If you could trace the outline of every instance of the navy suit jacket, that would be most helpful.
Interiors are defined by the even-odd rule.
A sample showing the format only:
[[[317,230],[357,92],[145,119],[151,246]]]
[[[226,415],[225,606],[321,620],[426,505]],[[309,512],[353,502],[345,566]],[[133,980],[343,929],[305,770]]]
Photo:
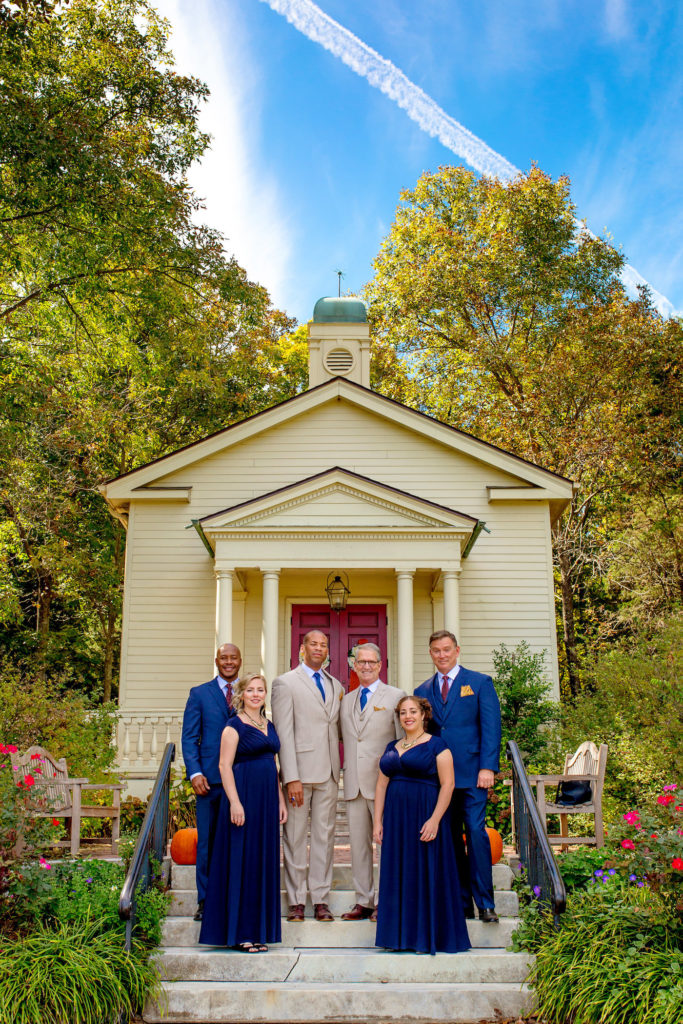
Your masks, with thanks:
[[[217,676],[208,682],[194,687],[190,691],[183,718],[182,735],[182,750],[188,779],[197,772],[201,772],[211,785],[221,783],[219,764],[220,745],[222,733],[229,720],[236,712],[228,706]]]
[[[453,755],[456,788],[476,787],[478,774],[481,769],[499,770],[501,735],[501,718],[499,701],[490,676],[461,667],[452,684],[446,704],[442,700],[437,673],[414,690],[416,696],[427,698],[432,706],[433,717],[427,729],[444,740]],[[473,692],[465,696],[462,691],[467,688]]]

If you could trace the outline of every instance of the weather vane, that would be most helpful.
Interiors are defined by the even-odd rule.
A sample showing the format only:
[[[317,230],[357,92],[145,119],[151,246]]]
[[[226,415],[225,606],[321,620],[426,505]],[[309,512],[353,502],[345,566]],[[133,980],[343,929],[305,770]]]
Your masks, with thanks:
[[[342,296],[341,295],[341,283],[342,277],[346,276],[342,270],[339,269],[335,271],[338,277],[338,297]]]

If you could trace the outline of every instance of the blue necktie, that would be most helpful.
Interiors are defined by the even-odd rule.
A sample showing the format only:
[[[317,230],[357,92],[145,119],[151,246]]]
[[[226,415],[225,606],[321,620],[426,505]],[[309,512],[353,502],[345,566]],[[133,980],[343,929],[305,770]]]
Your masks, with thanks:
[[[326,697],[324,686],[323,686],[320,673],[318,672],[314,672],[313,677],[320,692],[322,697],[323,703],[325,703]]]
[[[368,697],[369,692],[370,692],[369,688],[363,687],[361,691],[360,700],[360,707],[362,713],[366,705]]]

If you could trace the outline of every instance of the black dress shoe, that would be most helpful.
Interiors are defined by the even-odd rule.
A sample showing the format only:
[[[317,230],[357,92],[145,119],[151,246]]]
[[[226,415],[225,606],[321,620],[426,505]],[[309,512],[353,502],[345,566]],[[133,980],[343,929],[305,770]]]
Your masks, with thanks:
[[[196,911],[194,915],[194,921],[202,921],[203,917],[204,907],[205,900],[199,900],[198,902]]]
[[[499,923],[499,918],[494,908],[481,908],[479,911],[479,918],[482,922],[489,923]]]
[[[473,920],[475,919],[475,915],[473,910],[465,910],[464,915],[466,920]]]

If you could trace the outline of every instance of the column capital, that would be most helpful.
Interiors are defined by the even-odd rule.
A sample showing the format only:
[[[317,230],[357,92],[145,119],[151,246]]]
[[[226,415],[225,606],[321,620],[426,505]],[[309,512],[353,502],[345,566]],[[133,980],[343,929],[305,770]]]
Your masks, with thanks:
[[[214,565],[214,574],[217,579],[228,579],[233,580],[235,572],[234,568],[230,568],[221,566]]]
[[[395,571],[397,578],[413,578],[416,572],[416,568],[396,568]]]

